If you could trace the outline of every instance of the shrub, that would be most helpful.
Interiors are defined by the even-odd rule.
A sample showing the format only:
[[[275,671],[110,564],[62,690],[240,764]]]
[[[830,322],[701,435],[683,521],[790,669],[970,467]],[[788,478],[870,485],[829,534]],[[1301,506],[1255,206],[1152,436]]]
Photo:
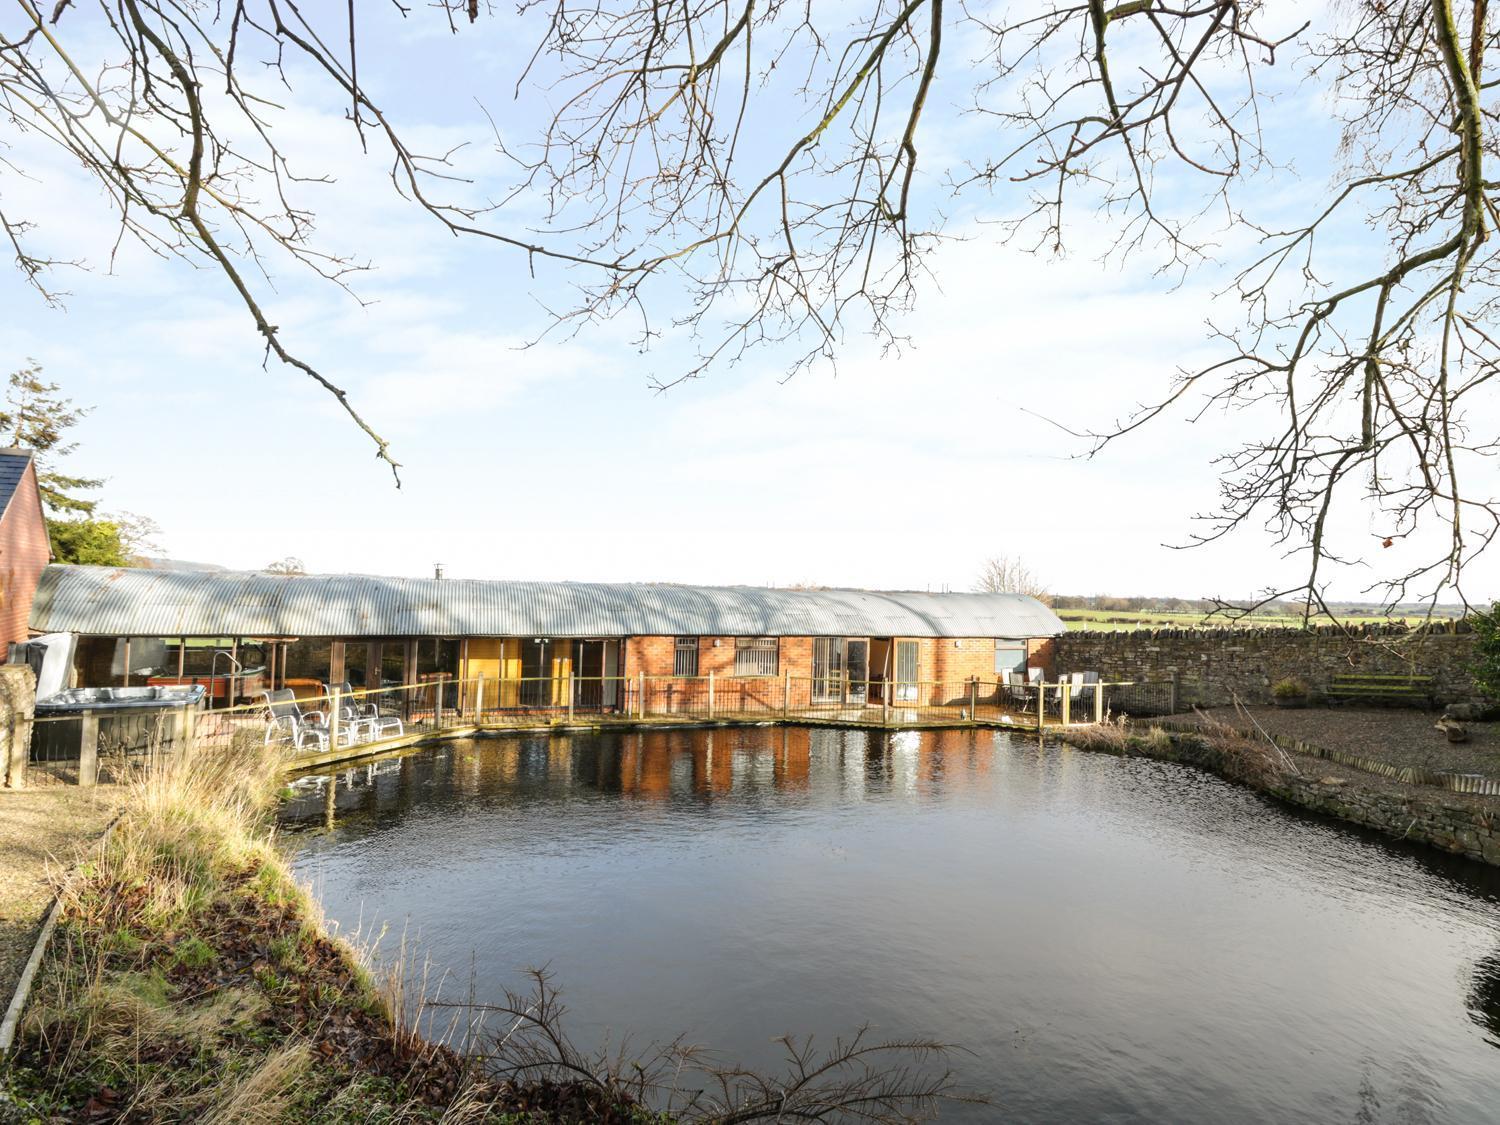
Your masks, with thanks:
[[[1276,681],[1272,686],[1271,691],[1272,696],[1277,699],[1292,699],[1305,698],[1309,693],[1309,688],[1306,682],[1297,677],[1289,676]]]
[[[1496,601],[1487,613],[1477,613],[1474,619],[1474,627],[1476,635],[1475,662],[1472,669],[1476,686],[1487,698],[1500,701],[1500,601]]]

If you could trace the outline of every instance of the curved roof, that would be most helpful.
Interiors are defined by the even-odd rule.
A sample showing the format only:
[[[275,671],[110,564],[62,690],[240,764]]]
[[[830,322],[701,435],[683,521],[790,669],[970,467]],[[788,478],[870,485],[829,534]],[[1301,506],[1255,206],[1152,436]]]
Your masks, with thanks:
[[[478,636],[616,637],[636,635],[988,637],[1036,637],[1063,633],[1064,624],[1035,598],[1019,594],[887,592],[847,589],[792,590],[746,587],[407,578],[343,575],[280,576],[257,572],[204,572],[52,565],[44,572],[33,604],[31,624],[35,630],[114,636],[309,636],[313,637]]]

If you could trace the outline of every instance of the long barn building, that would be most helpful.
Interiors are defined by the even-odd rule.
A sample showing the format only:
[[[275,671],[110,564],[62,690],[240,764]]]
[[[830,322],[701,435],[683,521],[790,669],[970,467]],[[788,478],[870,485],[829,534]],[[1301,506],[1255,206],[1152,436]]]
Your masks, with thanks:
[[[635,677],[805,678],[816,692],[856,692],[862,702],[899,701],[974,679],[994,683],[1003,672],[1050,667],[1054,640],[1066,627],[1050,609],[1031,596],[997,593],[945,593],[487,580],[108,568],[52,565],[41,576],[30,616],[33,633],[75,633],[74,685],[85,687],[202,682],[220,706],[283,685],[311,695],[338,681],[371,688],[436,680],[542,684],[575,678],[600,684],[608,703],[609,684]]]

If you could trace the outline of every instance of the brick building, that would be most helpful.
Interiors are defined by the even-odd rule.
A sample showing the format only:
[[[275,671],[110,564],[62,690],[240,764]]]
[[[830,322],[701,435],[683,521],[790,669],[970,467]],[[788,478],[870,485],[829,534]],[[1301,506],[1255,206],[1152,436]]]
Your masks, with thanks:
[[[76,680],[80,687],[203,682],[215,699],[245,698],[270,685],[316,693],[327,682],[374,688],[441,678],[452,686],[484,677],[504,706],[548,706],[581,683],[600,707],[612,706],[624,681],[637,677],[690,682],[713,677],[743,694],[784,692],[794,679],[811,702],[833,699],[852,705],[928,701],[961,694],[970,680],[994,683],[1002,672],[1050,667],[1055,639],[1065,628],[1051,610],[1027,595],[439,579],[65,567],[46,569],[30,622],[35,631],[79,634]]]
[[[7,646],[27,639],[33,596],[41,575],[51,560],[51,551],[34,458],[29,450],[0,448],[0,642]]]

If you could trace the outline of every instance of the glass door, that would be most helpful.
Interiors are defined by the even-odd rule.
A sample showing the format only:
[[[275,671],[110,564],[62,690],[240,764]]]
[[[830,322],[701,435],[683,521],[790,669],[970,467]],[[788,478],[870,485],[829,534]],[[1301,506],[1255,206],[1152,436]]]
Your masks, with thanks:
[[[896,641],[895,678],[895,702],[914,702],[918,697],[917,673],[918,669],[918,642],[913,640]]]
[[[840,698],[842,687],[843,655],[843,643],[841,638],[820,637],[814,639],[811,696],[813,702],[837,702]]]
[[[865,639],[848,639],[845,643],[845,666],[847,673],[846,686],[847,684],[846,699],[850,704],[863,705],[867,702],[869,671],[869,642]]]

